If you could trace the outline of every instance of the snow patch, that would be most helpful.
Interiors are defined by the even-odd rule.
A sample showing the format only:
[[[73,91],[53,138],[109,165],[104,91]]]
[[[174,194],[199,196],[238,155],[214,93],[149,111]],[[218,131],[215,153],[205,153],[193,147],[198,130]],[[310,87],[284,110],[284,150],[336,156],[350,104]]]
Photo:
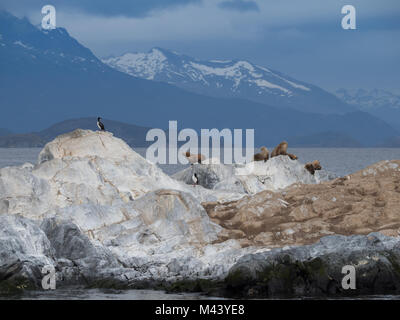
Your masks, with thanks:
[[[215,63],[229,63],[232,61],[230,60],[219,60],[215,59],[213,60],[209,60],[210,62]]]
[[[260,87],[268,88],[273,89],[278,89],[286,93],[291,93],[291,91],[287,90],[288,89],[282,87],[278,85],[276,85],[263,79],[258,79],[254,80],[249,80],[249,82],[251,82],[255,83]]]
[[[30,46],[25,44],[22,42],[18,40],[19,41],[15,41],[14,44],[17,45],[21,46],[22,47],[30,50],[34,48]]]
[[[307,91],[311,91],[311,89],[303,85],[287,79],[262,66],[254,65],[247,61],[243,60],[238,61],[214,59],[207,61],[202,61],[182,55],[177,53],[171,52],[166,56],[163,50],[155,48],[147,53],[128,53],[118,57],[104,59],[103,62],[116,69],[136,77],[152,80],[163,81],[186,88],[195,82],[197,86],[202,86],[212,90],[225,89],[229,89],[234,92],[246,92],[241,89],[248,87],[254,89],[256,95],[270,94],[279,95],[275,90],[279,90],[282,97],[288,96],[289,97],[293,96],[292,88]],[[169,59],[170,55],[176,55],[173,59]]]
[[[153,49],[150,53],[127,53],[120,57],[112,58],[103,60],[103,62],[121,71],[129,74],[135,76],[140,76],[149,80],[153,80],[156,74],[160,72],[164,69],[165,65],[164,63],[167,59],[161,51],[157,49]]]

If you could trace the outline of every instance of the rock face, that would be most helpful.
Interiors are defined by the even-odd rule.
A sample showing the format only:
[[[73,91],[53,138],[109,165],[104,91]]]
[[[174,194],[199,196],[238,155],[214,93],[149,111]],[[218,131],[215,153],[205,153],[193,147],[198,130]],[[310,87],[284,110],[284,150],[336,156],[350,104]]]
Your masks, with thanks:
[[[121,140],[113,137],[111,133],[77,130],[71,133],[60,136],[46,146],[40,154],[38,164],[0,169],[0,292],[10,292],[16,289],[41,288],[42,268],[50,264],[56,269],[57,287],[71,285],[134,287],[139,283],[150,285],[202,279],[219,283],[229,274],[226,282],[234,291],[240,287],[232,278],[240,268],[249,268],[251,275],[253,261],[269,260],[270,248],[314,243],[328,234],[365,234],[377,231],[396,237],[400,226],[397,211],[399,205],[400,161],[381,162],[351,176],[328,181],[329,176],[311,176],[298,161],[291,160],[287,157],[276,157],[265,163],[243,166],[227,166],[217,163],[194,165],[172,178],[131,149]],[[384,244],[357,251],[357,260],[375,253],[380,257],[397,253],[390,244],[397,243],[395,238],[376,236]],[[341,236],[336,254],[331,258],[341,262],[345,260],[349,238]],[[292,254],[295,260],[301,255],[309,259],[317,247],[307,246]],[[200,187],[188,184],[193,171],[198,172]],[[396,264],[384,262],[384,267],[394,273]],[[316,283],[304,285],[304,292],[311,292]],[[260,296],[274,292],[269,290],[261,291]],[[259,282],[257,273],[251,281]],[[372,269],[366,277],[374,277]],[[262,262],[262,268],[270,266]]]
[[[193,184],[192,177],[195,172],[198,178],[198,184],[202,186],[207,189],[218,190],[226,190],[233,191],[241,193],[246,193],[242,183],[235,174],[235,167],[231,165],[226,165],[219,163],[213,163],[211,164],[204,163],[200,164],[194,164],[187,168],[179,172],[172,176],[175,180],[181,181],[187,184]]]
[[[329,236],[321,238],[317,244],[298,247],[278,249],[244,256],[231,269],[225,283],[225,291],[232,296],[241,297],[259,297],[283,295],[288,296],[302,296],[309,295],[313,296],[336,295],[347,296],[365,294],[387,294],[400,292],[400,238],[387,237],[379,233],[372,233],[366,236],[357,235],[353,236]],[[355,267],[355,289],[343,289],[342,281],[348,271],[342,273],[342,267],[351,265]]]
[[[73,262],[75,266],[78,266],[80,271],[88,276],[90,276],[92,272],[100,272],[105,268],[115,268],[121,266],[117,259],[113,256],[109,250],[104,247],[91,242],[87,236],[83,234],[77,225],[69,221],[58,220],[54,218],[50,219],[46,219],[41,223],[41,228],[45,233],[54,251],[56,260],[64,259]]]
[[[71,133],[60,136],[53,141],[47,144],[39,156],[39,163],[35,166],[12,167],[0,169],[0,208],[2,213],[19,214],[36,219],[46,217],[53,209],[88,203],[113,206],[119,202],[127,203],[144,195],[149,192],[163,188],[177,190],[189,193],[201,200],[227,198],[240,198],[238,194],[224,192],[216,193],[203,188],[190,188],[186,185],[171,178],[155,165],[151,163],[132,150],[126,143],[107,132],[93,132],[89,130],[77,130]]]
[[[295,184],[280,192],[263,191],[251,197],[246,197],[236,201],[221,204],[217,202],[203,203],[210,217],[217,223],[226,229],[226,237],[238,239],[244,245],[262,245],[270,247],[281,247],[287,245],[297,245],[310,244],[327,235],[340,234],[344,235],[361,234],[366,234],[376,231],[393,236],[398,236],[400,232],[400,221],[398,213],[400,206],[400,161],[382,161],[350,176],[318,184]]]
[[[238,165],[212,164],[203,163],[201,164],[195,164],[172,176],[177,180],[182,181],[188,184],[192,184],[192,176],[195,172],[199,179],[199,184],[205,188],[216,190],[229,190],[241,193],[251,194],[255,194],[264,190],[276,191],[287,187],[295,183],[315,184],[336,178],[334,174],[324,171],[318,172],[313,176],[305,169],[303,164],[296,160],[292,160],[287,156],[280,156],[269,159],[267,162],[252,162],[243,166]]]
[[[162,280],[183,277],[222,277],[239,257],[250,250],[244,249],[234,240],[214,245],[222,228],[210,220],[200,201],[224,199],[238,199],[245,194],[223,191],[212,191],[199,186],[193,187],[173,179],[165,174],[156,166],[140,156],[121,140],[113,137],[111,133],[77,130],[71,133],[60,136],[46,146],[40,154],[38,164],[0,169],[0,226],[7,232],[9,220],[27,236],[23,237],[16,231],[1,238],[0,246],[4,257],[0,264],[7,277],[15,264],[13,251],[24,255],[15,261],[29,261],[30,269],[23,263],[25,279],[30,284],[40,288],[41,268],[47,264],[56,266],[61,284],[88,283],[104,278],[140,280]],[[46,245],[32,248],[32,243],[43,243],[47,245],[48,250],[40,249]]]
[[[54,251],[44,232],[32,221],[28,219],[14,215],[0,215],[0,291],[11,292],[18,288],[35,288],[39,286],[41,277],[41,268],[45,265],[52,264],[54,255]]]

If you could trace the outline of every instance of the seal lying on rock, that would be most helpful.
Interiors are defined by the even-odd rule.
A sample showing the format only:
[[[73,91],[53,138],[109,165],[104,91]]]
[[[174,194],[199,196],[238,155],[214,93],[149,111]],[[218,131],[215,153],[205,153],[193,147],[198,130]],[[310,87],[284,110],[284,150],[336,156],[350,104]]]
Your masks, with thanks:
[[[279,145],[275,147],[271,154],[271,158],[281,155],[287,155],[287,153],[288,143],[286,141],[282,141]]]
[[[275,147],[271,154],[271,158],[281,155],[285,155],[289,156],[289,158],[293,160],[297,160],[299,158],[295,155],[290,153],[287,153],[288,143],[285,141],[284,141],[279,144],[279,145]]]
[[[197,163],[201,163],[205,160],[205,156],[201,154],[192,154],[188,151],[185,153],[184,154],[185,156],[191,164]]]
[[[321,170],[322,168],[319,161],[317,160],[312,161],[314,162],[306,163],[305,165],[305,169],[307,169],[313,176],[316,170]]]
[[[261,152],[254,155],[254,161],[262,161],[266,162],[269,158],[269,152],[267,148],[265,147],[261,147]]]

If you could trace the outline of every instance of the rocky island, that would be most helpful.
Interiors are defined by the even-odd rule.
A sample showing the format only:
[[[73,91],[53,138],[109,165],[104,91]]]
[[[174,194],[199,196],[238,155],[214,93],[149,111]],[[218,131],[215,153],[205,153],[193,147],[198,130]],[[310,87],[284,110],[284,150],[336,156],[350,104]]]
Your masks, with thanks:
[[[42,267],[50,265],[56,269],[57,287],[72,286],[111,288],[149,288],[173,291],[201,291],[205,293],[229,297],[314,296],[400,293],[400,161],[383,161],[345,177],[337,177],[323,170],[311,175],[300,161],[282,155],[256,164],[250,175],[237,175],[238,166],[213,163],[195,164],[171,177],[130,148],[125,142],[109,133],[79,129],[57,137],[46,145],[39,156],[38,163],[0,169],[0,293],[13,294],[31,289],[41,289]],[[342,289],[342,268],[345,264],[354,266],[357,274],[356,290]],[[193,186],[190,179],[194,171],[199,176],[199,185]]]

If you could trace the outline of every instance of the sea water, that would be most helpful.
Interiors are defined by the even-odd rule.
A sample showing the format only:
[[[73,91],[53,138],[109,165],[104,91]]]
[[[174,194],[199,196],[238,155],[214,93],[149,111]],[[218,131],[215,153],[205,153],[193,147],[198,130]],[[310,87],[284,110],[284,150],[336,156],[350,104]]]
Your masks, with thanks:
[[[188,300],[211,299],[220,299],[222,298],[211,297],[199,294],[200,293],[167,293],[163,291],[149,290],[124,290],[102,289],[87,289],[73,287],[69,288],[65,288],[52,290],[47,290],[27,291],[21,295],[7,296],[0,297],[0,300]]]
[[[291,148],[289,152],[297,155],[300,162],[305,163],[315,160],[319,160],[323,168],[334,173],[339,176],[342,176],[356,172],[381,160],[400,160],[400,148]],[[8,166],[17,166],[28,162],[36,165],[41,148],[0,148],[0,168]],[[165,173],[171,175],[187,167],[187,165],[177,164],[161,164],[160,167]],[[145,157],[146,155],[146,148],[134,148],[135,151]],[[220,156],[223,157],[222,151]]]
[[[72,288],[66,288],[53,290],[27,291],[21,295],[9,296],[0,296],[0,300],[218,300],[223,300],[227,298],[209,296],[198,293],[167,293],[163,291],[149,290],[124,290],[102,289],[87,289],[70,287]],[[281,300],[318,300],[322,299],[329,300],[362,300],[366,299],[371,300],[400,300],[400,295],[359,295],[361,296],[345,297],[314,297],[310,296],[304,297],[280,297]],[[278,298],[271,298],[263,300],[275,300]]]

